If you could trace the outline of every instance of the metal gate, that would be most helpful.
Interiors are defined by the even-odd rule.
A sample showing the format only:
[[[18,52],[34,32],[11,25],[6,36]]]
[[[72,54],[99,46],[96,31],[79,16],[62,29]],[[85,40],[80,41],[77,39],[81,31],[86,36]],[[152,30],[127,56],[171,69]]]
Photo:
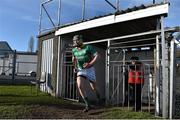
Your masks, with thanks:
[[[133,98],[136,97],[136,92],[133,93],[132,88],[133,87],[128,84],[128,74],[130,70],[130,59],[132,56],[136,56],[140,58],[140,60],[143,64],[143,66],[141,70],[144,74],[144,84],[140,87],[142,87],[141,98],[142,103],[141,104],[141,110],[146,110],[150,111],[153,110],[153,107],[155,103],[155,82],[154,63],[154,53],[152,49],[146,50],[132,50],[117,48],[116,46],[116,49],[110,47],[109,50],[110,50],[109,59],[109,104],[115,106],[119,106],[130,109],[135,105],[136,99]]]
[[[72,57],[72,52],[69,50],[70,51],[66,50],[64,54],[63,67],[63,75],[64,93],[63,97],[66,99],[74,100],[78,100],[79,98],[79,97],[76,84],[76,75],[73,70]]]
[[[0,83],[12,83],[12,85],[15,81],[15,76],[16,72],[15,74],[16,66],[16,50],[14,51],[4,50],[6,51],[3,51],[5,53],[4,56],[3,55],[0,59]],[[1,51],[2,53],[2,49]]]
[[[27,56],[32,54],[26,54],[18,52],[16,52],[16,50],[6,51],[1,50],[1,52],[3,51],[4,53],[4,55],[1,55],[0,58],[0,83],[7,84],[29,84],[31,80],[32,81],[35,81],[36,77],[36,73],[37,63],[36,59],[32,59],[35,60],[31,62],[31,57],[29,57]],[[33,53],[33,55],[37,56],[37,55]],[[27,57],[24,57],[25,56]]]

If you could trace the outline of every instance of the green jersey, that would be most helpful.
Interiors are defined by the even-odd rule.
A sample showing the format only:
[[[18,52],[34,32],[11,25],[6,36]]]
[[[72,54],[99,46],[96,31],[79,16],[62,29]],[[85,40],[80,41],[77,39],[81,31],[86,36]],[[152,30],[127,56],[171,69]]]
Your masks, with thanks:
[[[72,51],[73,56],[76,58],[77,62],[77,68],[79,69],[83,69],[83,64],[86,63],[90,62],[92,59],[97,53],[96,51],[92,46],[88,45],[83,45],[81,49],[79,51],[77,48],[73,48]]]

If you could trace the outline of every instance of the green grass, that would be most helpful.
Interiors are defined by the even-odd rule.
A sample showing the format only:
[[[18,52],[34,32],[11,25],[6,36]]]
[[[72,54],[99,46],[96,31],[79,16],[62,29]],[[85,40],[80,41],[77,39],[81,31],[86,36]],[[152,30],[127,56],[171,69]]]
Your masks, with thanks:
[[[31,87],[29,86],[0,86],[0,105],[26,105],[39,104],[44,105],[42,104],[46,105],[50,104],[51,105],[56,105],[61,104],[66,102],[67,104],[68,102],[69,101],[65,101],[60,99],[56,99],[56,98],[44,93],[40,92],[39,91],[38,96],[35,88],[34,86],[31,93]]]
[[[117,107],[117,108],[115,107],[113,108],[108,109],[104,112],[103,112],[101,116],[103,117],[101,118],[110,119],[157,119],[157,118],[150,114],[151,113],[141,112],[135,112],[127,110],[122,109]]]
[[[35,107],[44,105],[47,106],[52,106],[65,104],[69,104],[71,102],[60,99],[58,99],[47,94],[40,92],[39,92],[37,96],[37,92],[34,85],[31,93],[31,87],[29,86],[23,86],[19,85],[13,86],[8,86],[4,85],[6,86],[0,86],[0,119],[5,118],[26,118],[27,116],[31,116],[33,110],[33,106]],[[33,119],[33,116],[32,117]]]
[[[53,118],[57,116],[57,118],[61,118],[60,112],[63,116],[64,113],[62,113],[65,109],[65,113],[70,113],[66,111],[68,110],[73,113],[75,112],[82,107],[78,108],[79,104],[78,106],[72,106],[74,105],[72,102],[53,97],[47,94],[40,92],[39,92],[38,96],[35,88],[34,86],[31,93],[31,87],[22,85],[10,86],[0,85],[0,119],[22,119],[41,118]],[[123,110],[117,107],[112,107],[114,108],[101,108],[100,112],[97,111],[96,117],[94,118],[113,119],[139,119],[144,118],[142,119],[147,119],[156,118],[154,117],[150,113],[140,112],[134,112],[126,110]],[[90,113],[89,117],[87,115],[87,119],[93,117]],[[77,116],[77,118],[81,118],[81,116],[79,116],[84,114],[79,113],[81,114]],[[74,107],[78,109],[72,109],[70,109]],[[84,118],[83,115],[82,118]]]

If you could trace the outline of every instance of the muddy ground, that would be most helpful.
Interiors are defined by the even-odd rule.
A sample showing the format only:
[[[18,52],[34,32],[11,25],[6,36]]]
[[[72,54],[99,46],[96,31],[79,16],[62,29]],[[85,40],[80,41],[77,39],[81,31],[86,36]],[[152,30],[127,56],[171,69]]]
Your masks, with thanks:
[[[83,119],[81,118],[88,119],[98,119],[102,118],[102,114],[101,113],[105,112],[105,109],[102,107],[93,106],[91,110],[85,113],[82,111],[84,108],[84,106],[77,103],[73,104],[65,105],[52,106],[54,105],[32,105],[27,108],[29,112],[25,116],[21,116],[20,118],[24,118],[28,119],[35,118],[56,119],[62,119],[60,118],[67,119]]]

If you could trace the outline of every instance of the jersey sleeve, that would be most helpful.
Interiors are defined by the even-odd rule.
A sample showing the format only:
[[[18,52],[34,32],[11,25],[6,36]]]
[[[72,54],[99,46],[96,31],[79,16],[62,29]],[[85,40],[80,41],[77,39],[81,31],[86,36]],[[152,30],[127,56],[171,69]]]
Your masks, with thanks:
[[[88,45],[88,51],[94,56],[98,55],[97,54],[97,52],[92,46]]]
[[[72,56],[74,56],[75,48],[73,48],[72,51]]]

